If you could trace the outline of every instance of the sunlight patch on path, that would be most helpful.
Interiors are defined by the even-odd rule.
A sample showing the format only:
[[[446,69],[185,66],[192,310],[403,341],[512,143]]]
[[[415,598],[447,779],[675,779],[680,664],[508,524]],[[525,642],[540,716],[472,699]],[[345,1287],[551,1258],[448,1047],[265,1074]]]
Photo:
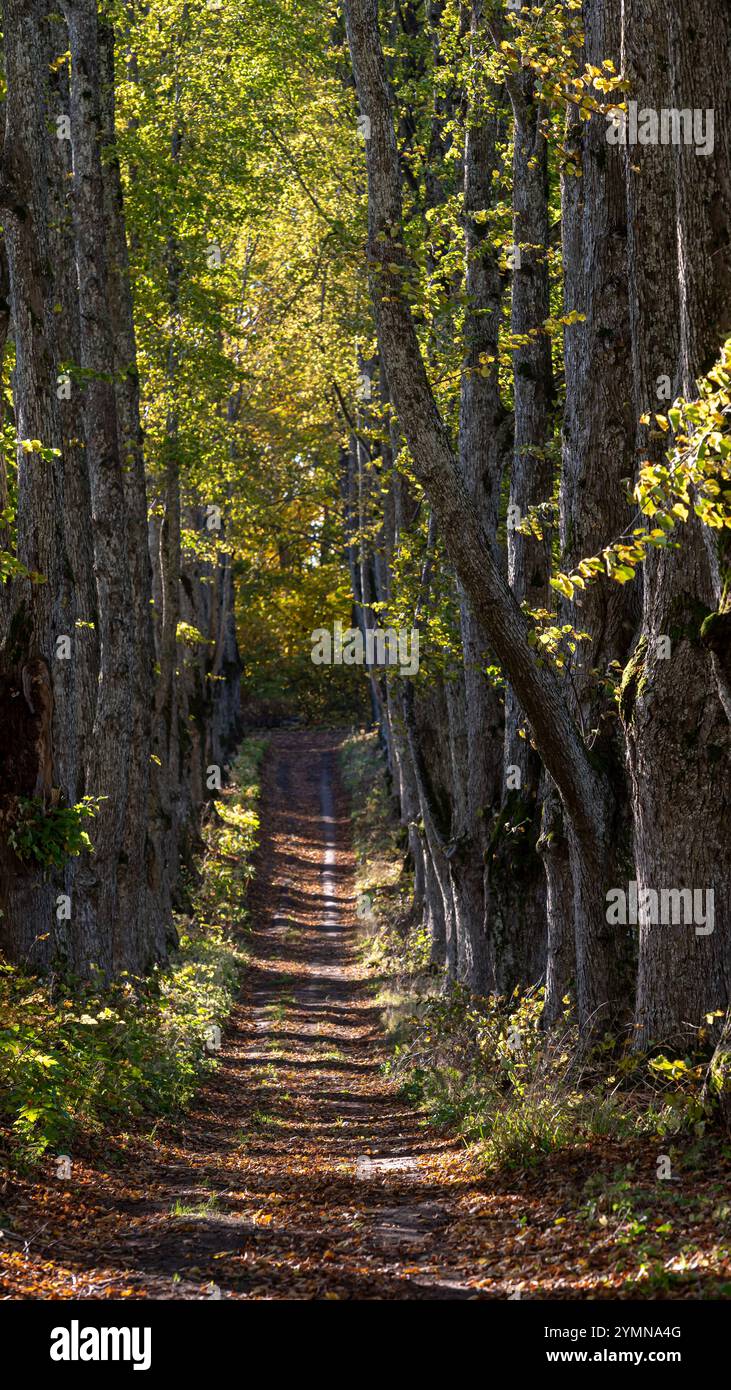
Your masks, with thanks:
[[[326,931],[336,930],[340,924],[335,893],[335,882],[333,872],[336,862],[335,825],[334,802],[329,759],[325,758],[323,762],[320,784],[321,817],[325,832],[325,846],[323,856],[322,884],[325,907],[323,926]]]
[[[356,1160],[356,1179],[365,1180],[377,1178],[382,1175],[387,1175],[393,1172],[407,1174],[416,1177],[420,1176],[418,1160],[411,1156],[380,1158],[372,1158],[368,1156],[359,1156]]]

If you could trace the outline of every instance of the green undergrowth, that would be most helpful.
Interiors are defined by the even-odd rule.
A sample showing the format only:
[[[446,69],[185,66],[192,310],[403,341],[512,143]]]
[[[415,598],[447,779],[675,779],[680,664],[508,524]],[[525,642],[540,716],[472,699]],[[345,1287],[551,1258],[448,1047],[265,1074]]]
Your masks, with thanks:
[[[357,857],[357,889],[362,898],[379,899],[381,913],[388,902],[391,908],[406,886],[403,881],[404,835],[395,822],[395,804],[388,791],[385,758],[375,733],[359,732],[346,739],[341,749],[341,768],[342,778],[351,800],[351,817]],[[364,919],[368,914],[362,911],[360,916]]]
[[[588,1057],[580,1053],[570,1001],[566,1001],[564,1017],[551,1031],[541,1028],[542,987],[506,998],[494,995],[479,997],[454,984],[424,1000],[417,999],[410,1026],[401,1030],[389,1069],[401,1082],[404,1093],[421,1107],[431,1123],[460,1135],[488,1167],[526,1167],[557,1150],[649,1137],[670,1146],[682,1135],[703,1136],[708,1120],[701,1098],[698,1068],[689,1060],[680,1068],[665,1069],[665,1059],[640,1057],[606,1042]]]
[[[30,1167],[46,1154],[63,1154],[73,1145],[113,1127],[124,1130],[141,1117],[174,1113],[186,1108],[203,1076],[215,1066],[221,1028],[235,1000],[246,958],[247,894],[258,831],[259,768],[267,740],[251,737],[242,744],[232,766],[230,782],[217,801],[203,829],[204,850],[187,886],[190,912],[176,918],[179,943],[169,960],[144,979],[124,975],[113,985],[34,977],[0,960],[0,1167]]]
[[[476,1158],[489,1168],[533,1166],[554,1151],[648,1138],[669,1152],[676,1144],[704,1143],[715,1116],[708,1102],[708,1027],[697,1030],[684,1057],[640,1056],[618,1039],[607,1039],[589,1056],[579,1049],[571,999],[565,998],[563,1016],[552,1030],[542,1028],[543,988],[537,988],[505,998],[495,995],[480,997],[446,980],[443,971],[430,964],[430,941],[409,907],[411,884],[403,837],[395,823],[382,754],[375,735],[358,734],[346,742],[342,752],[344,782],[350,788],[359,903],[365,902],[363,957],[373,975],[373,986],[393,1048],[387,1071],[399,1082],[402,1094],[421,1110],[427,1123],[461,1136]]]

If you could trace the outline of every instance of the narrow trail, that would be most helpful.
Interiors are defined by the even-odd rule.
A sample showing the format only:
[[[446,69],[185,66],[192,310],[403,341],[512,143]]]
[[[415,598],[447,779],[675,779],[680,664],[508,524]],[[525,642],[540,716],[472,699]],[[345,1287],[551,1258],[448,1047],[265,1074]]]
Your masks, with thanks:
[[[19,1183],[15,1206],[23,1247],[14,1246],[0,1284],[0,1296],[68,1298],[275,1298],[448,1299],[519,1296],[531,1266],[556,1257],[562,1238],[548,1192],[479,1180],[456,1144],[427,1130],[381,1071],[388,1050],[374,1001],[373,981],[359,960],[348,808],[337,772],[337,734],[290,732],[274,734],[265,762],[261,805],[262,833],[251,903],[253,927],[243,994],[226,1027],[218,1066],[184,1121],[157,1125],[153,1133],[118,1136],[100,1161],[74,1158],[71,1180]],[[553,1287],[570,1297],[573,1278],[570,1265]],[[532,1207],[534,1249],[525,1249],[524,1224]]]

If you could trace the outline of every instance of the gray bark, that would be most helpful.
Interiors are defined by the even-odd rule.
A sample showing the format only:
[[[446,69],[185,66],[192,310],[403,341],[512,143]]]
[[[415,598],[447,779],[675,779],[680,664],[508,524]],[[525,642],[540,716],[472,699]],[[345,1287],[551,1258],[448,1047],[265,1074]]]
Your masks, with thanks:
[[[613,944],[607,937],[605,915],[597,901],[597,885],[604,883],[610,822],[604,778],[593,768],[555,675],[539,665],[528,641],[527,624],[501,572],[497,555],[469,496],[429,385],[409,309],[401,294],[403,275],[409,268],[401,238],[402,214],[400,174],[393,130],[390,96],[378,32],[376,8],[371,0],[349,0],[345,7],[347,32],[362,111],[370,116],[372,134],[367,146],[369,182],[369,265],[379,339],[392,395],[410,450],[415,470],[433,506],[450,558],[488,641],[508,675],[532,728],[541,757],[559,788],[571,820],[571,834],[580,864],[575,879],[574,906],[580,943],[577,986],[583,1023],[603,1021],[621,1001],[621,984],[614,969]],[[400,274],[388,268],[396,263]]]
[[[477,514],[488,535],[496,536],[502,476],[513,424],[501,400],[497,361],[503,288],[496,253],[489,240],[489,223],[481,216],[490,208],[493,196],[492,175],[498,164],[496,145],[502,132],[499,93],[492,90],[482,93],[478,84],[466,119],[464,165],[465,289],[467,297],[460,405],[459,450],[460,469]],[[458,585],[464,671],[462,684],[465,730],[464,762],[457,770],[457,821],[454,837],[457,847],[451,863],[456,902],[462,902],[460,974],[473,989],[483,992],[494,985],[495,973],[491,937],[495,905],[485,870],[490,821],[500,798],[502,713],[498,696],[484,672],[492,661],[481,628],[466,592]],[[474,0],[470,17],[470,40],[473,62],[485,39],[482,0]]]
[[[92,961],[108,975],[135,964],[136,927],[121,919],[118,880],[127,809],[133,722],[132,698],[136,646],[123,470],[117,424],[117,402],[114,382],[115,356],[110,317],[109,271],[101,151],[102,136],[101,81],[96,0],[73,0],[66,9],[72,64],[70,110],[73,157],[73,204],[80,319],[80,364],[84,372],[83,419],[92,513],[100,659],[98,692],[91,740],[86,752],[87,792],[105,798],[92,827],[93,854],[78,871],[79,900],[73,940],[79,969],[85,970]]]
[[[17,797],[38,799],[47,807],[71,790],[61,784],[61,751],[73,711],[74,685],[70,662],[56,659],[56,636],[73,634],[74,608],[64,534],[64,484],[61,422],[56,394],[57,350],[52,309],[49,250],[48,139],[44,84],[37,78],[45,69],[46,42],[42,8],[35,0],[6,0],[3,6],[4,55],[7,85],[6,120],[0,188],[16,354],[13,384],[18,440],[36,440],[60,453],[50,460],[18,449],[17,559],[33,574],[44,576],[42,584],[26,578],[13,582],[0,661],[0,784],[4,825],[0,858],[0,945],[9,959],[29,961],[33,968],[44,968],[58,949],[55,897],[62,885],[43,872],[20,863],[6,845],[7,828],[17,813]]]
[[[637,1044],[684,1040],[706,1011],[725,1008],[729,995],[729,887],[731,883],[731,812],[727,793],[730,766],[729,725],[719,697],[710,655],[701,642],[700,627],[714,600],[709,553],[699,524],[693,520],[684,527],[679,550],[665,550],[646,564],[642,635],[625,676],[622,707],[632,781],[636,872],[640,891],[687,890],[715,894],[715,919],[711,933],[699,932],[691,921],[654,925],[647,920],[640,926],[637,1013]],[[704,170],[697,172],[687,151],[675,145],[627,150],[633,350],[638,411],[658,410],[655,383],[661,372],[686,392],[717,353],[722,325],[715,293],[727,272],[726,253],[718,246],[717,265],[690,270],[689,257],[701,263],[712,254],[712,245],[686,242],[689,234],[703,232],[708,206],[722,207],[728,188],[728,148],[723,137]],[[706,80],[709,104],[726,111],[729,18],[726,6],[693,0],[677,32],[673,9],[660,0],[625,0],[623,38],[627,66],[640,107],[683,109],[702,97]],[[661,457],[667,442],[640,432],[639,459]],[[707,78],[696,78],[686,63],[700,50]],[[661,638],[671,638],[669,660]]]
[[[108,292],[114,363],[119,449],[122,463],[134,627],[131,680],[132,724],[129,760],[129,780],[119,873],[119,912],[135,935],[135,954],[140,969],[164,957],[171,928],[169,889],[161,864],[162,852],[159,836],[151,832],[157,820],[150,803],[159,794],[157,773],[152,760],[152,711],[154,700],[154,654],[151,601],[151,568],[147,543],[148,516],[136,342],[120,169],[116,146],[114,90],[115,71],[114,32],[110,24],[102,24],[99,29],[101,101],[105,155],[103,170],[108,259]]]
[[[563,460],[560,494],[561,565],[569,570],[621,534],[631,522],[624,481],[632,476],[636,417],[628,359],[631,349],[627,255],[627,211],[623,151],[607,142],[605,117],[597,115],[585,123],[570,106],[565,146],[566,164],[562,187],[562,222],[565,314],[579,312],[585,320],[565,327],[566,402],[563,426]],[[638,620],[636,591],[603,578],[589,585],[574,602],[560,602],[560,620],[589,635],[568,658],[572,699],[595,758],[605,770],[613,791],[613,842],[615,858],[611,881],[631,877],[630,831],[625,810],[629,802],[612,703],[601,683],[613,662],[625,662]],[[553,959],[549,958],[546,1005],[547,1019],[558,1013],[573,970],[574,948],[564,938],[570,925],[561,907],[564,858],[553,851],[566,840],[554,798],[545,819],[542,843],[549,882],[549,935]],[[599,66],[606,57],[620,65],[620,0],[587,0],[584,9],[586,62]],[[628,941],[615,928],[618,952],[630,972]]]
[[[550,337],[543,327],[550,313],[548,178],[547,144],[542,127],[546,112],[537,97],[535,73],[529,67],[507,83],[513,112],[513,239],[517,252],[512,277],[511,330],[525,341],[513,352],[514,412],[514,445],[510,476],[508,540],[508,580],[518,603],[533,610],[550,610],[551,529],[546,518],[540,539],[524,534],[515,523],[528,517],[530,509],[552,501],[553,467],[549,446],[554,392]],[[505,773],[503,803],[491,831],[490,870],[495,906],[494,951],[499,990],[508,994],[517,986],[535,983],[545,972],[546,890],[544,869],[536,849],[540,828],[539,790],[542,784],[540,759],[525,734],[519,701],[509,680],[505,692]]]

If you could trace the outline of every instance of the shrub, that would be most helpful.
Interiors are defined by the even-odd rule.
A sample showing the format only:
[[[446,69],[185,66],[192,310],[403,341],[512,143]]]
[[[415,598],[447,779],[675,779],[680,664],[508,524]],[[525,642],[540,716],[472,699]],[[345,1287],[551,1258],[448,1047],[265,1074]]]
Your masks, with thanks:
[[[79,803],[70,807],[57,806],[47,809],[41,800],[22,798],[17,801],[14,818],[7,833],[8,843],[20,860],[34,860],[38,865],[62,867],[66,860],[92,848],[90,839],[83,827],[83,821],[97,816],[103,799],[86,796]]]
[[[63,1151],[76,1138],[149,1115],[171,1114],[187,1106],[202,1076],[216,1064],[217,1033],[235,1000],[245,956],[241,934],[246,925],[246,891],[252,873],[251,858],[257,837],[257,770],[265,745],[262,740],[246,740],[232,770],[232,784],[215,804],[215,814],[204,829],[205,847],[198,881],[192,889],[192,917],[179,920],[180,944],[169,962],[145,979],[124,976],[109,987],[66,981],[62,992],[8,964],[0,963],[0,1138],[6,1159],[16,1165],[33,1164],[48,1150]]]

